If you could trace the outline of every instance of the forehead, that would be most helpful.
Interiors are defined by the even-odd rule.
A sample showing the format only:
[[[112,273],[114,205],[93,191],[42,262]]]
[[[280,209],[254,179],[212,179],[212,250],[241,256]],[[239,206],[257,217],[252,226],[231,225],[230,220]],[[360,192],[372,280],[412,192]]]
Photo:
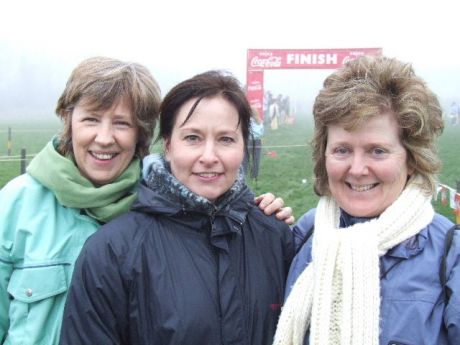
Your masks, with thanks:
[[[339,122],[332,123],[327,126],[327,130],[328,134],[335,133],[347,133],[351,135],[357,135],[361,133],[371,132],[375,133],[379,133],[384,136],[388,133],[395,133],[399,134],[401,130],[398,122],[394,113],[390,112],[384,112],[377,115],[367,117],[354,122],[347,121]]]
[[[82,97],[76,105],[76,107],[80,107],[87,111],[112,111],[116,110],[120,112],[125,113],[128,115],[132,115],[133,111],[132,103],[130,98],[126,95],[121,95],[116,98],[112,99],[101,99],[90,97]]]
[[[213,125],[230,125],[237,127],[239,123],[239,118],[240,116],[236,107],[230,101],[219,95],[217,96],[202,98],[197,104],[198,98],[194,98],[187,101],[180,107],[176,117],[175,126],[181,127],[199,122],[202,126]]]

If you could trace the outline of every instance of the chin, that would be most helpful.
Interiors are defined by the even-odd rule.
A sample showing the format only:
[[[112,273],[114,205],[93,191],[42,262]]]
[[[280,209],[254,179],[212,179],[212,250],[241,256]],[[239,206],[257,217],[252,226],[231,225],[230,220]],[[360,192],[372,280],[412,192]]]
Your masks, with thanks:
[[[353,208],[351,209],[342,207],[343,210],[350,215],[356,217],[374,217],[379,215],[381,213],[374,210],[359,209]]]

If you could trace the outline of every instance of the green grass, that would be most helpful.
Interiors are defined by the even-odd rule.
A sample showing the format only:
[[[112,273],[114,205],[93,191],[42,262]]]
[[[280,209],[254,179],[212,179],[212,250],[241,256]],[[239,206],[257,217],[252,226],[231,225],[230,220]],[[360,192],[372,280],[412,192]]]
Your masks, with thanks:
[[[18,123],[14,122],[5,123],[0,121],[0,189],[10,180],[20,174],[21,164],[20,159],[21,149],[25,149],[27,161],[31,160],[34,154],[38,153],[45,145],[60,129],[60,123],[57,121],[40,121],[36,120],[34,121]],[[8,151],[8,128],[11,128],[11,156],[7,157]]]
[[[249,180],[249,184],[257,195],[269,191],[285,199],[285,204],[291,206],[294,211],[294,215],[298,218],[305,212],[316,205],[318,198],[313,191],[313,179],[311,153],[308,143],[312,134],[312,123],[304,119],[298,122],[293,126],[281,126],[277,131],[271,131],[267,126],[263,142],[262,158],[259,177],[257,181]],[[0,188],[4,186],[8,181],[20,173],[20,163],[18,159],[6,160],[8,126],[13,128],[13,155],[19,155],[21,148],[25,148],[28,154],[37,153],[60,128],[59,122],[32,122],[19,124],[0,123]],[[460,134],[460,127],[447,126],[439,141],[439,152],[443,165],[440,177],[441,182],[455,189],[458,180],[460,182],[460,162],[458,150],[458,138]],[[434,206],[437,211],[454,220],[453,210],[449,207],[443,205],[438,201],[434,201]],[[158,153],[161,149],[158,144],[151,150]],[[268,156],[268,152],[276,152],[276,157]],[[306,179],[306,183],[301,182]]]

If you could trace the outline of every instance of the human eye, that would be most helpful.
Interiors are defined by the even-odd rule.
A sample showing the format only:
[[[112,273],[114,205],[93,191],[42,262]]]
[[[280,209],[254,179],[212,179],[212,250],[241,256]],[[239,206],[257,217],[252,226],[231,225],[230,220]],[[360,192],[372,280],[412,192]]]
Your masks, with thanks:
[[[120,120],[119,120],[114,123],[117,127],[122,128],[130,128],[132,127],[132,123],[128,121]]]
[[[383,148],[379,147],[376,147],[372,149],[371,152],[374,157],[380,158],[384,157],[387,152],[387,150]]]
[[[94,124],[98,122],[98,118],[95,116],[85,116],[81,118],[81,122],[87,123],[90,124]]]
[[[198,143],[200,138],[199,137],[198,135],[193,134],[189,134],[184,137],[184,141],[186,141],[188,143],[193,144]]]
[[[345,156],[351,151],[346,147],[343,146],[339,146],[335,148],[334,147],[333,152],[332,150],[333,155],[341,157]]]
[[[231,144],[235,142],[235,139],[232,137],[228,136],[224,136],[220,138],[220,141],[224,143],[225,144]]]

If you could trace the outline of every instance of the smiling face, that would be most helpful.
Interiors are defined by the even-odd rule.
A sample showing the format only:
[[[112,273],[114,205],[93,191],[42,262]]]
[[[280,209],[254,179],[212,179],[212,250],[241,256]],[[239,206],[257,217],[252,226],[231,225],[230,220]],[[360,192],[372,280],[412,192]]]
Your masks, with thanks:
[[[184,122],[192,106],[196,101],[195,97],[182,105],[178,112],[170,138],[165,138],[165,155],[170,164],[172,173],[179,181],[196,194],[213,201],[230,189],[237,177],[244,154],[244,142],[241,128],[238,124],[239,116],[237,109],[229,102],[220,96],[211,98],[204,98],[198,104],[193,113],[185,123]]]
[[[81,174],[87,178],[95,185],[100,186],[111,182],[121,175],[131,162],[134,156],[137,140],[137,129],[128,101],[122,98],[119,102],[115,103],[113,107],[107,110],[99,111],[90,111],[83,105],[79,104],[74,108],[71,121],[72,135],[72,144],[73,152],[77,166]]]
[[[405,186],[408,176],[412,173],[409,169],[407,163],[407,153],[400,140],[398,124],[393,113],[385,113],[370,119],[362,128],[347,132],[341,125],[329,125],[328,130],[326,153],[326,168],[328,176],[328,182],[331,193],[341,208],[351,215],[359,217],[370,217],[379,215],[398,198]]]

